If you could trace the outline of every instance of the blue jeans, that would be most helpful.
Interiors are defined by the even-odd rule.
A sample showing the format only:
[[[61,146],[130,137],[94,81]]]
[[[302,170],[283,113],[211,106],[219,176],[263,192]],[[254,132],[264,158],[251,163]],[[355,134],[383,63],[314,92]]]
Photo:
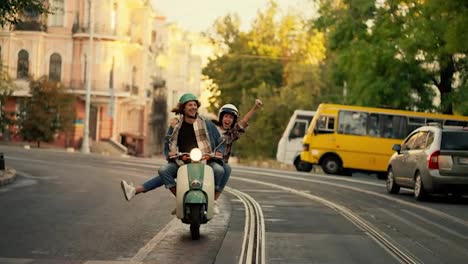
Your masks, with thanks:
[[[169,163],[165,164],[159,168],[159,174],[162,179],[163,183],[165,184],[166,188],[171,188],[176,186],[175,178],[177,177],[177,171],[179,166],[174,162],[167,162]],[[212,168],[214,173],[215,187],[215,191],[220,191],[220,184],[222,184],[225,172],[223,166],[215,162],[209,162],[208,165]]]
[[[150,191],[157,188],[162,186],[164,184],[161,176],[156,176],[152,178],[144,183],[143,184],[144,192]]]
[[[220,187],[220,191],[223,191],[225,186],[226,186],[232,171],[232,170],[231,166],[227,163],[224,163],[223,165],[224,171],[224,175],[219,187]]]

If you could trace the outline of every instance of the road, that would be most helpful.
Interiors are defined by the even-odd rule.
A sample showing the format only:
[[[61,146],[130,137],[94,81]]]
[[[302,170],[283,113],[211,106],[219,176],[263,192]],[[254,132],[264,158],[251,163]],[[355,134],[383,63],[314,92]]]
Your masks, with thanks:
[[[163,188],[137,196],[129,202],[124,200],[119,184],[120,179],[141,183],[153,175],[163,160],[134,158],[118,158],[50,150],[25,149],[1,146],[1,152],[5,152],[6,164],[19,171],[15,183],[0,187],[0,263],[116,263],[378,263],[465,263],[468,258],[468,199],[454,200],[449,197],[434,197],[426,202],[415,202],[409,190],[402,190],[401,195],[388,195],[383,182],[364,175],[343,177],[235,166],[227,189],[221,197],[221,213],[201,229],[201,240],[192,242],[187,227],[169,213],[174,207],[174,197]]]

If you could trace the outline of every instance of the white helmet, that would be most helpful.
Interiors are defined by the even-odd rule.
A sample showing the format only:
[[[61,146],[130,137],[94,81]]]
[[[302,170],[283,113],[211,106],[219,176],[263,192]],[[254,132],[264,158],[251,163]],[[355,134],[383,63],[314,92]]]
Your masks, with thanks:
[[[233,124],[235,124],[239,115],[238,109],[232,104],[224,104],[220,109],[218,113],[218,120],[221,124],[222,122],[222,118],[225,113],[229,113],[234,115],[234,120]]]

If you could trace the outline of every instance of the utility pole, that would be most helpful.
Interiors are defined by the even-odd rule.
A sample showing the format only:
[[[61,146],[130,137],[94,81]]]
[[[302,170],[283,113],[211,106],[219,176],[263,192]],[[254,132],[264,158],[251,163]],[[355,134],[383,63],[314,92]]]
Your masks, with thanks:
[[[92,70],[93,60],[93,52],[94,22],[93,16],[94,10],[92,5],[93,0],[88,0],[89,6],[89,43],[88,60],[87,71],[86,76],[87,74],[86,90],[85,109],[84,132],[82,144],[81,148],[81,152],[87,154],[90,152],[89,139],[89,127],[90,107],[91,95],[90,97],[91,89]]]

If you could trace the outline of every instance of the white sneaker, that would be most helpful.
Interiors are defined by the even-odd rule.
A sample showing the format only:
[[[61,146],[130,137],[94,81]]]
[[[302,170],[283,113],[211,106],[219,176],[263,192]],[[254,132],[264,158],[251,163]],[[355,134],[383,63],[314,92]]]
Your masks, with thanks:
[[[127,201],[129,201],[135,196],[136,190],[134,186],[133,187],[133,183],[129,184],[124,180],[122,180],[121,183],[121,187],[125,197]]]
[[[214,203],[213,211],[215,215],[219,214],[220,212],[219,208],[216,201]]]

